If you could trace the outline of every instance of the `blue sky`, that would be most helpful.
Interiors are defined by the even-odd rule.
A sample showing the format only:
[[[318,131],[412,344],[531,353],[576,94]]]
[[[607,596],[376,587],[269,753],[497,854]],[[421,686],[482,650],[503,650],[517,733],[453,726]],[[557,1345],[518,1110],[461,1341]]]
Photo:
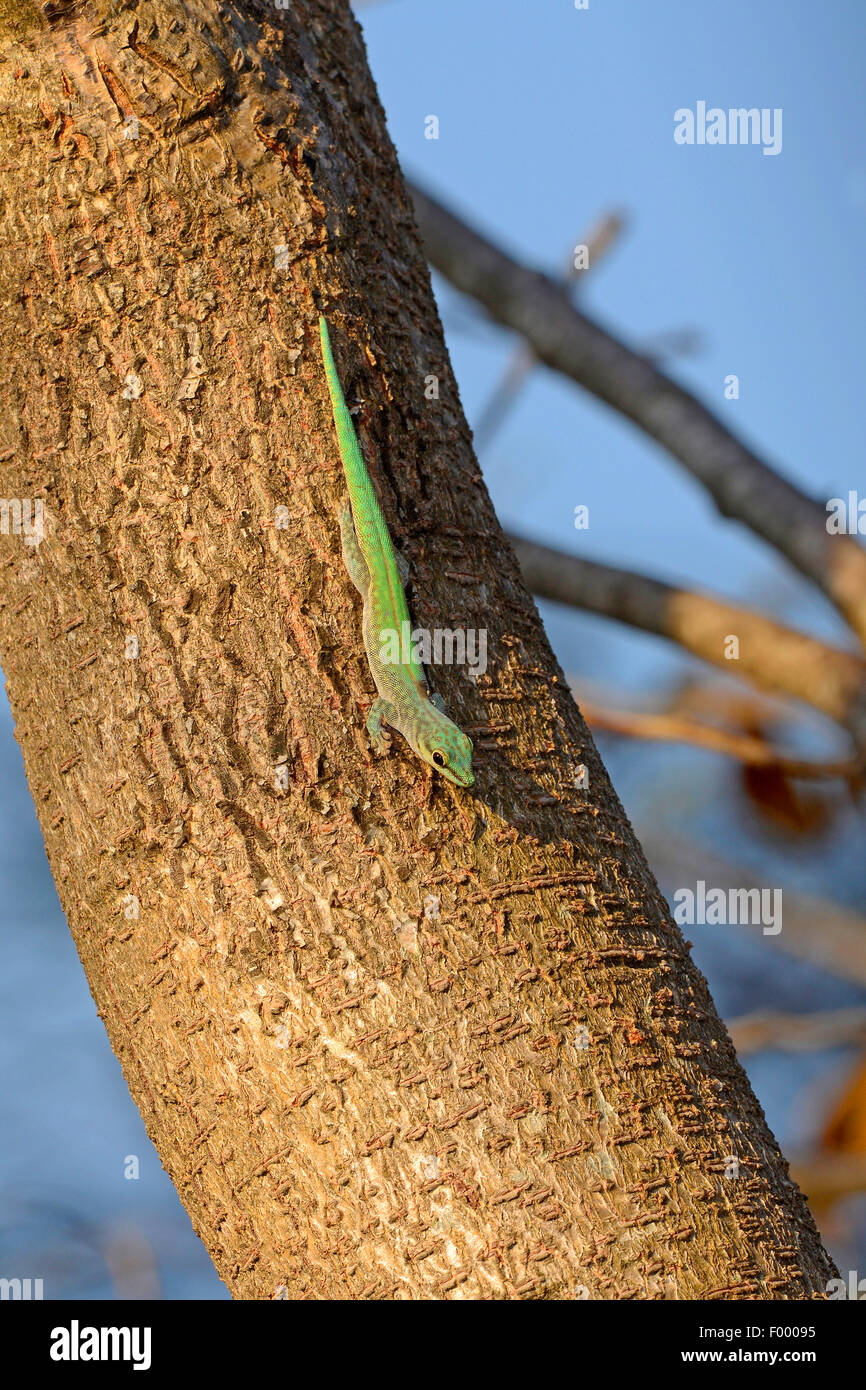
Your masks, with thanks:
[[[824,497],[864,482],[862,412],[866,286],[861,260],[866,230],[866,119],[862,91],[866,7],[857,0],[818,6],[799,0],[694,4],[692,0],[592,0],[586,12],[564,0],[531,6],[518,0],[443,0],[435,6],[391,0],[360,7],[371,64],[401,160],[408,171],[524,260],[554,270],[601,212],[622,208],[630,217],[629,231],[581,292],[586,309],[632,343],[669,329],[695,326],[705,338],[700,357],[675,363],[672,370],[742,435],[807,490]],[[781,563],[747,532],[719,520],[698,485],[658,448],[569,383],[541,369],[483,461],[500,518],[548,541],[734,594],[754,593]],[[683,147],[673,140],[674,112],[703,100],[709,105],[783,108],[783,151],[769,158],[756,147]],[[498,328],[468,333],[453,293],[437,285],[464,404],[472,423],[506,359],[510,341]],[[590,505],[590,531],[575,533],[572,512],[579,501]],[[740,400],[725,401],[722,386],[728,372],[740,377]],[[439,116],[439,140],[424,139],[424,117]],[[832,630],[835,618],[818,603],[814,616]]]

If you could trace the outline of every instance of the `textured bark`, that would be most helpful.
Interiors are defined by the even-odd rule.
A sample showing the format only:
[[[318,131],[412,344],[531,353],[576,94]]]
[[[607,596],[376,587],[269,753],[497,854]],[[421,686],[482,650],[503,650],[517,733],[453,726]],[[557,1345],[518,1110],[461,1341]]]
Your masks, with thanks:
[[[222,1276],[236,1296],[373,1297],[806,1297],[820,1294],[834,1271],[573,704],[477,472],[410,211],[356,26],[343,1],[296,0],[292,8],[165,1],[62,8],[26,43],[7,37],[0,73],[3,218],[2,496],[45,499],[43,544],[0,535],[0,646],[17,728],[55,879],[97,1004],[149,1132]],[[339,557],[337,516],[344,492],[314,328],[318,306],[328,312],[348,399],[365,401],[361,427],[394,536],[413,563],[416,623],[488,629],[490,670],[477,684],[444,667],[436,683],[478,749],[475,795],[434,779],[397,739],[387,759],[371,759],[362,721],[372,686],[359,638],[359,607]],[[738,1180],[723,1175],[729,1153],[741,1164]],[[128,116],[139,118],[138,140],[123,138]],[[439,400],[424,397],[428,376],[439,377]]]

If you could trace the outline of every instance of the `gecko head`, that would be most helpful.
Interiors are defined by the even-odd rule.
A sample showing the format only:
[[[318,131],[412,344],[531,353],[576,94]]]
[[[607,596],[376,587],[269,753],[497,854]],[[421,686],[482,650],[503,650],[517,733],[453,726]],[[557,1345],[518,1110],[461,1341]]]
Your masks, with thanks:
[[[427,763],[456,785],[466,788],[473,786],[474,778],[471,765],[473,748],[472,740],[465,734],[446,716],[437,712],[436,717],[430,720],[420,735],[418,752]]]

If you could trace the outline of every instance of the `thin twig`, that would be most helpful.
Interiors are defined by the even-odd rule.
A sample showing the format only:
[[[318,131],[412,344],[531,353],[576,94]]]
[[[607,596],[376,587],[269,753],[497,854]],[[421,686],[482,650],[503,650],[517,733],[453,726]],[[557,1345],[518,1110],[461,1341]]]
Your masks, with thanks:
[[[767,1011],[759,1011],[730,1020],[726,1025],[739,1055],[773,1049],[789,1051],[815,1051],[866,1042],[866,1008],[850,1008],[803,1014]]]
[[[517,344],[503,375],[482,410],[473,432],[476,451],[484,448],[502,421],[509,408],[513,406],[521,389],[537,362],[536,354],[527,342],[522,341]],[[586,248],[586,265],[577,265],[574,254],[570,254],[561,283],[565,289],[574,286],[585,276],[588,270],[596,267],[620,236],[625,223],[621,215],[613,213],[605,216],[596,224],[581,244]]]
[[[782,752],[761,738],[724,729],[665,713],[604,708],[583,698],[578,690],[573,690],[581,711],[591,728],[641,739],[676,742],[699,747],[731,757],[746,765],[760,767],[772,767],[786,776],[797,779],[854,779],[863,774],[862,763],[852,759],[825,761],[795,758]]]

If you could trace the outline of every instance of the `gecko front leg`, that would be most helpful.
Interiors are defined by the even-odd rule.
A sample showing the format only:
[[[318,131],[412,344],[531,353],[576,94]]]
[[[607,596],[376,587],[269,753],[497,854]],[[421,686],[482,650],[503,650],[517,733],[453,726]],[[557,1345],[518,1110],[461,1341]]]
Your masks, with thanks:
[[[389,750],[390,740],[383,732],[382,726],[384,722],[391,723],[395,715],[394,707],[387,701],[378,697],[373,703],[369,711],[366,722],[366,727],[375,752],[381,756]]]

